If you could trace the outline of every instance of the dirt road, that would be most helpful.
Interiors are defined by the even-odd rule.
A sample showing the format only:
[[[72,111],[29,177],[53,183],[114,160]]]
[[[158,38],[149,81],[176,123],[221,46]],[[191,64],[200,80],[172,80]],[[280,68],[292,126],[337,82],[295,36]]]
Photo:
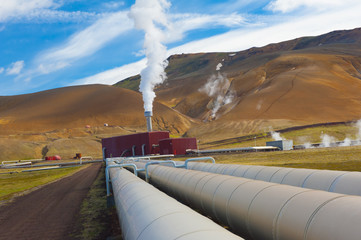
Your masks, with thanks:
[[[99,171],[101,164],[96,163],[70,176],[45,186],[29,194],[16,198],[14,202],[0,208],[0,240],[21,239],[50,239],[54,240],[61,239],[72,239],[69,235],[74,229],[77,215],[79,212],[81,203],[87,194]]]

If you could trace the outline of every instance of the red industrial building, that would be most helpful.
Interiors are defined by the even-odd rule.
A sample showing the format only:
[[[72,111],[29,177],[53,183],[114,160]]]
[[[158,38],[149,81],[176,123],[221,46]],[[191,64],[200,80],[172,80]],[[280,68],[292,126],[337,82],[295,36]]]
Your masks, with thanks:
[[[59,155],[55,155],[53,156],[49,156],[45,157],[45,160],[61,160],[61,157]]]
[[[177,138],[173,139],[169,137],[169,132],[163,131],[157,131],[155,132],[147,132],[129,135],[119,136],[108,138],[102,139],[102,144],[103,150],[105,147],[105,158],[115,157],[119,157],[140,156],[161,154],[162,155],[167,154],[182,155],[186,154],[186,149],[197,149],[197,144],[195,138]]]
[[[193,150],[197,149],[197,143],[196,138],[170,138],[166,139],[163,139],[159,141],[160,153],[162,155],[170,154],[179,155],[184,155],[186,154],[186,150],[190,150],[189,149]]]
[[[119,136],[107,138],[102,139],[102,147],[105,148],[105,158],[114,157],[119,157],[140,156],[154,154],[159,154],[159,140],[169,138],[169,132],[161,131],[156,132],[147,132],[129,135]]]

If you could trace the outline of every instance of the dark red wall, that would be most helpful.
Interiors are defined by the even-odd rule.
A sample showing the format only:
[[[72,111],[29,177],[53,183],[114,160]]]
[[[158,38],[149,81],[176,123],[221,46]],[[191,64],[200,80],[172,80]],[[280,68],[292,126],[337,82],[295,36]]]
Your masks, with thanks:
[[[163,139],[159,141],[160,150],[160,154],[163,155],[169,154],[180,155],[185,155],[187,149],[197,149],[197,143],[196,138],[169,138],[167,139]]]
[[[154,154],[159,154],[159,140],[169,138],[169,132],[161,131],[157,132],[148,132],[129,135],[119,136],[107,138],[102,139],[102,148],[106,147],[105,154],[105,158],[114,157],[121,157],[119,156],[127,157],[132,156],[132,146],[135,145],[135,156],[142,156],[142,145],[145,144],[145,155]],[[123,151],[125,153],[122,155]],[[124,151],[129,150],[126,152]]]

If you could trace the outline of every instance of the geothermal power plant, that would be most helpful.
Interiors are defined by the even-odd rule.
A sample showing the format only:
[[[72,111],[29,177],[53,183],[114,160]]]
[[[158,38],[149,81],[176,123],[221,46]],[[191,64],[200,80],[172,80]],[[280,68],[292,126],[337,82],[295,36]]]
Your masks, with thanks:
[[[170,138],[169,132],[163,131],[152,131],[152,112],[146,110],[145,115],[147,127],[147,132],[123,136],[102,139],[102,146],[105,150],[104,154],[105,158],[118,157],[130,157],[152,155],[159,154],[164,155],[168,154],[179,155],[185,155],[187,152],[187,150],[197,150],[197,142],[195,138]]]
[[[188,150],[197,150],[197,141],[193,138],[170,138],[169,133],[152,131],[151,112],[145,112],[148,132],[102,139],[103,157],[106,164],[106,181],[108,198],[114,200],[123,234],[123,239],[195,239],[253,239],[257,240],[272,239],[299,240],[361,239],[361,172],[302,169],[261,166],[218,164],[210,157],[189,158],[183,161],[172,161],[173,155],[185,155]],[[290,142],[277,142],[265,147],[274,148],[280,144],[288,150]]]

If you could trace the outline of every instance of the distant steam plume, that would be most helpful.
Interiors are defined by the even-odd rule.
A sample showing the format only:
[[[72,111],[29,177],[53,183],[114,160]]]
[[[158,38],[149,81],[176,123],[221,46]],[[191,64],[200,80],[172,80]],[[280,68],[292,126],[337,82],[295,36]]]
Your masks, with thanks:
[[[166,0],[136,0],[135,4],[131,8],[129,16],[134,20],[135,27],[144,31],[145,33],[144,43],[143,47],[144,47],[147,60],[147,67],[141,71],[140,93],[142,91],[145,111],[152,111],[153,102],[155,97],[154,87],[163,82],[166,78],[166,74],[164,71],[168,64],[166,60],[167,56],[166,48],[163,44],[165,41],[165,37],[164,30],[168,28],[169,26],[165,12],[170,6],[170,3]]]
[[[311,148],[315,148],[314,147],[310,142],[307,142],[303,144],[303,147],[307,149]]]
[[[330,147],[332,143],[335,143],[336,141],[337,140],[333,137],[326,134],[321,134],[321,138],[322,142],[320,146],[321,147]]]
[[[223,66],[222,63],[218,63],[216,67],[216,71],[220,71],[221,67]]]
[[[353,141],[349,138],[345,138],[343,142],[338,145],[341,146],[351,146],[352,142]]]
[[[350,137],[346,137],[343,141],[337,141],[336,138],[327,134],[321,133],[320,138],[321,138],[321,142],[318,146],[318,144],[312,144],[308,142],[302,145],[306,148],[315,148],[320,147],[318,148],[331,147],[335,147],[340,146],[340,147],[361,145],[361,120],[358,120],[354,126],[357,128],[357,132],[355,138],[351,139]]]
[[[221,107],[232,102],[234,97],[233,93],[234,92],[230,91],[229,92],[230,82],[227,77],[218,72],[217,75],[213,75],[209,78],[207,82],[203,87],[198,90],[205,93],[210,97],[213,98],[212,106],[212,110],[211,117],[215,118],[218,111]]]
[[[281,137],[279,132],[277,132],[271,131],[270,133],[272,137],[275,141],[286,140],[285,138]]]
[[[357,121],[355,125],[357,127],[358,131],[356,138],[356,139],[353,144],[356,145],[361,145],[361,119]]]

